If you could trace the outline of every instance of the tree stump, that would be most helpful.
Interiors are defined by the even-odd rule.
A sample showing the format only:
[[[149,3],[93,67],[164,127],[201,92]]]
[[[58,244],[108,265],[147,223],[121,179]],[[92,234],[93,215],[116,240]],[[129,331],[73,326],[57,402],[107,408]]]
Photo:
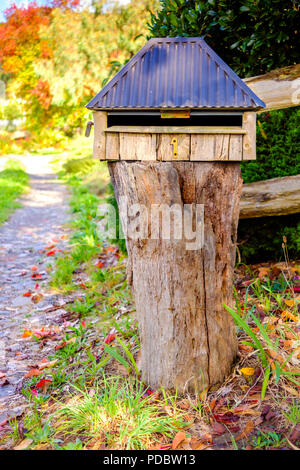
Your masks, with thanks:
[[[108,163],[118,205],[121,197],[126,196],[129,205],[142,204],[150,211],[153,204],[178,204],[183,208],[185,204],[204,204],[204,243],[202,248],[197,250],[187,249],[187,239],[153,239],[143,236],[126,239],[128,254],[128,277],[135,301],[141,340],[141,359],[142,379],[152,388],[162,387],[171,390],[198,392],[204,388],[223,381],[230,371],[237,352],[237,343],[234,323],[222,304],[231,306],[233,302],[233,273],[235,258],[235,247],[239,214],[239,203],[242,186],[239,163],[167,162],[148,162],[121,161]],[[126,213],[120,213],[122,225],[126,224]]]

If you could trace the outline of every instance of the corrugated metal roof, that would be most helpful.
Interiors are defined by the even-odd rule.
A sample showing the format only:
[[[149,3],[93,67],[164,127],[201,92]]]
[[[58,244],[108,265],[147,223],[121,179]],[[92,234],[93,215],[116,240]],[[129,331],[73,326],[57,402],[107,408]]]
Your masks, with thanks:
[[[266,106],[216,53],[212,50],[202,38],[181,38],[151,38],[147,43],[86,106],[90,109],[148,109],[179,108],[258,109]]]

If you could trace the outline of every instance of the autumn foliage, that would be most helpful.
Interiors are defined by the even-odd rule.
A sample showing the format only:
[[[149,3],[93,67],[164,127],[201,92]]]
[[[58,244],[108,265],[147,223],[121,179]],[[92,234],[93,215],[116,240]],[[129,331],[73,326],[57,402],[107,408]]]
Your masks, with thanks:
[[[99,2],[93,10],[77,8],[81,0],[50,0],[41,7],[34,0],[26,7],[13,4],[5,12],[5,21],[0,24],[0,80],[5,82],[6,96],[14,103],[18,102],[26,119],[25,129],[39,142],[39,146],[53,144],[73,135],[82,128],[87,119],[87,112],[84,106],[94,94],[98,92],[106,78],[113,73],[141,47],[146,40],[140,33],[146,32],[149,9],[153,8],[156,0],[139,0],[123,6],[109,2]]]

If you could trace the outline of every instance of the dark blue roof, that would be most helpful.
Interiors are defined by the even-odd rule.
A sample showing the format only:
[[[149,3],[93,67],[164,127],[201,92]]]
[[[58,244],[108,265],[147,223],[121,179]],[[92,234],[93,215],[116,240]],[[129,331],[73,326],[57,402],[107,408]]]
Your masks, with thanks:
[[[151,38],[147,43],[88,104],[87,108],[95,110],[99,109],[151,109],[174,108],[188,108],[205,109],[210,108],[225,109],[258,109],[266,106],[216,53],[212,50],[202,38],[178,38]]]

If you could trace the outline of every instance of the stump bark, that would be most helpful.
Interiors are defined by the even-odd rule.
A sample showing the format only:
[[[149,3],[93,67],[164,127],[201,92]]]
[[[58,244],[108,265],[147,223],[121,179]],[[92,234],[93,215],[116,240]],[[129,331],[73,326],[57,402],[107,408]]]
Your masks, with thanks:
[[[175,239],[149,238],[151,224],[150,215],[148,234],[126,239],[128,254],[128,278],[134,296],[141,339],[141,359],[142,379],[152,388],[163,387],[180,391],[197,391],[222,381],[230,371],[237,352],[237,342],[233,320],[222,305],[232,305],[233,275],[240,197],[242,186],[239,163],[167,162],[139,162],[119,161],[108,164],[118,204],[125,195],[129,205],[142,203],[150,212],[153,204],[179,204],[183,210],[185,204],[204,204],[204,243],[201,249],[193,250],[187,249],[187,238]],[[122,226],[128,221],[126,213],[120,213]]]

